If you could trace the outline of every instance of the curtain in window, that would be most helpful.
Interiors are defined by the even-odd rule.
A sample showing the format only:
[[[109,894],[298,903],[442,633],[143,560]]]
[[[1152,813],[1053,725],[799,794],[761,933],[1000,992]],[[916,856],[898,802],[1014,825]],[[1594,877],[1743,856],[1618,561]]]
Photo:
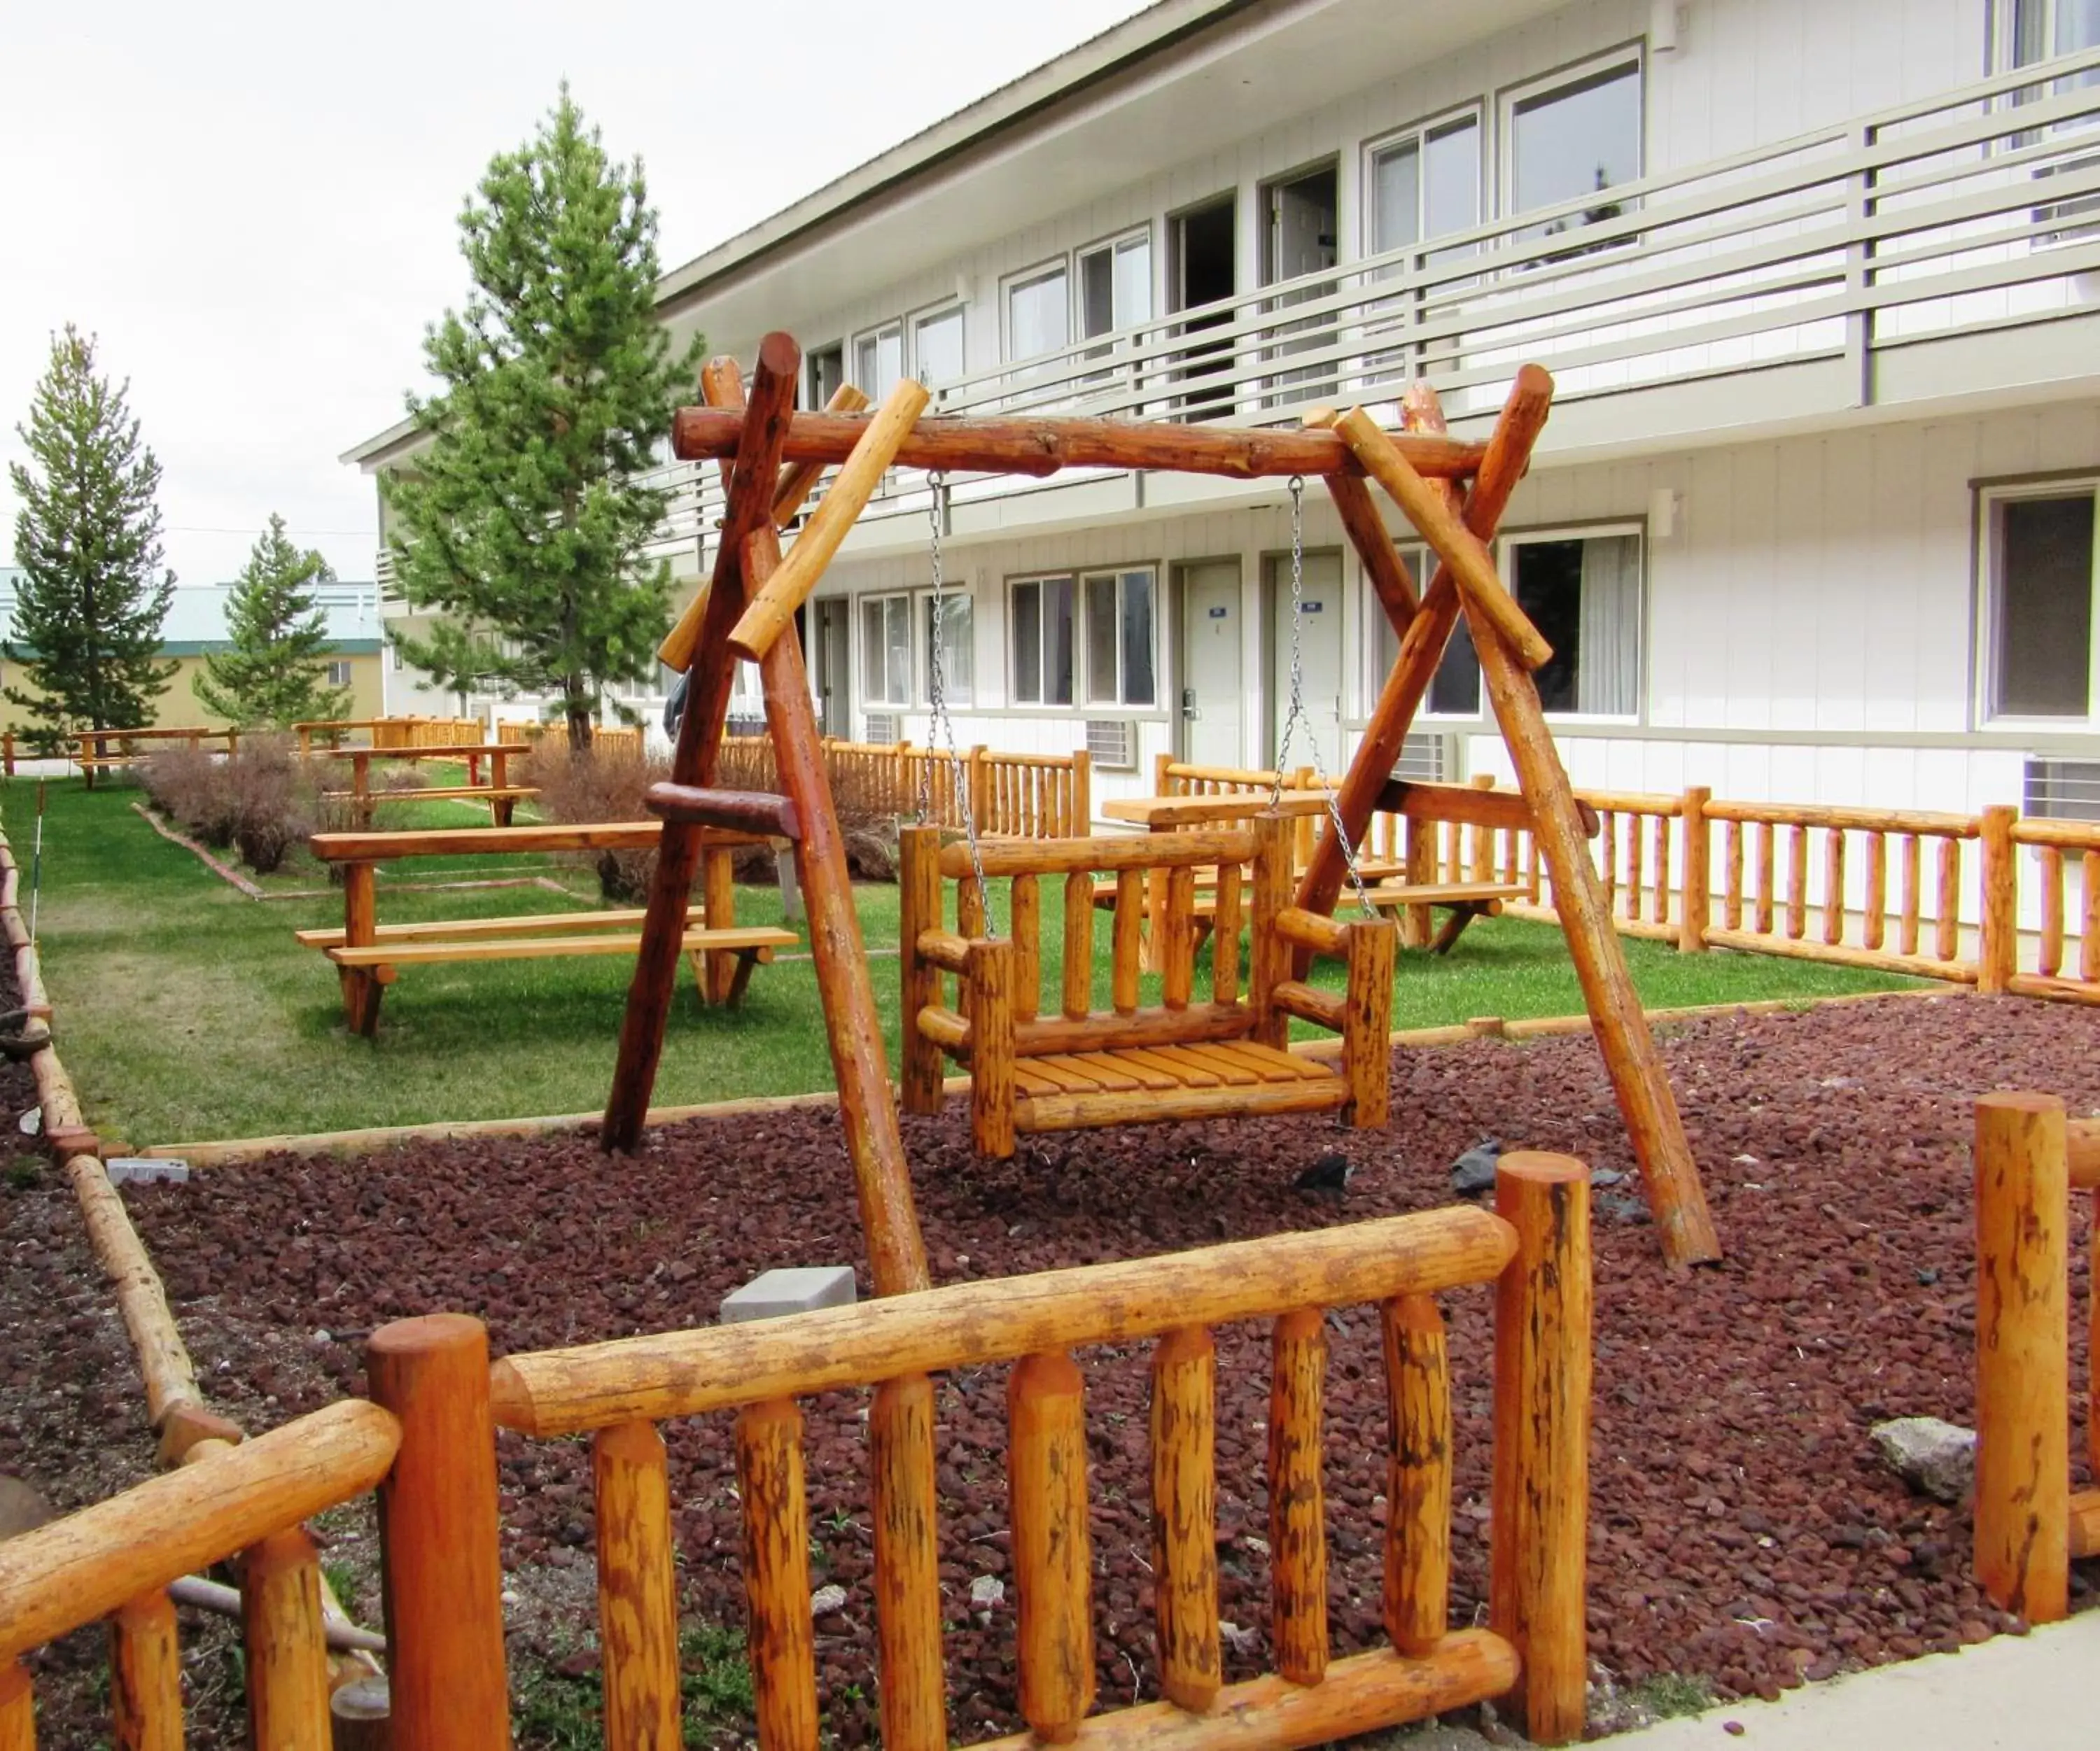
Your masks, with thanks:
[[[1622,536],[1587,539],[1583,544],[1581,579],[1576,708],[1578,712],[1630,717],[1638,711],[1639,680],[1639,544],[1637,536]]]

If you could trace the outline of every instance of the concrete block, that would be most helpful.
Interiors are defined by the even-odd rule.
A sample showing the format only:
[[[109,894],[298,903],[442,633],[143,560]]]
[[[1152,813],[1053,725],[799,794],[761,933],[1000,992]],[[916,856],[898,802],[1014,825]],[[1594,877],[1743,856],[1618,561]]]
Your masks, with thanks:
[[[103,1163],[108,1177],[113,1184],[155,1181],[187,1182],[191,1174],[188,1162],[181,1160],[151,1158],[111,1157]]]
[[[720,1322],[726,1324],[780,1317],[819,1308],[854,1304],[857,1298],[854,1273],[850,1267],[787,1267],[769,1270],[726,1296],[721,1303]]]

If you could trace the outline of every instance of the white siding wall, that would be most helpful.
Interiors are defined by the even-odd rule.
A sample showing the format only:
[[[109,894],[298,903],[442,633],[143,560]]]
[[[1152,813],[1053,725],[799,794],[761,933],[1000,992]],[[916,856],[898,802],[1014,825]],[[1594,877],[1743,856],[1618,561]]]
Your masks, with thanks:
[[[1343,262],[1362,254],[1362,149],[1369,140],[1474,100],[1485,104],[1493,138],[1497,93],[1648,34],[1650,0],[1584,0],[1464,51],[1417,67],[1400,66],[1292,121],[1120,188],[1090,192],[1055,219],[991,239],[955,259],[933,262],[914,277],[800,307],[792,293],[766,315],[811,349],[963,296],[968,369],[990,369],[1001,363],[1002,284],[1012,274],[1142,225],[1152,227],[1156,311],[1165,309],[1167,215],[1229,190],[1240,196],[1240,286],[1256,284],[1255,193],[1262,181],[1332,157],[1339,165],[1339,253]],[[1987,0],[1694,0],[1677,51],[1648,59],[1646,167],[1650,174],[1696,165],[1845,118],[1959,86],[1988,72]],[[798,283],[814,288],[852,286],[853,249],[818,245]],[[711,342],[748,355],[757,336],[710,333]],[[1491,202],[1496,179],[1491,165],[1485,183]]]

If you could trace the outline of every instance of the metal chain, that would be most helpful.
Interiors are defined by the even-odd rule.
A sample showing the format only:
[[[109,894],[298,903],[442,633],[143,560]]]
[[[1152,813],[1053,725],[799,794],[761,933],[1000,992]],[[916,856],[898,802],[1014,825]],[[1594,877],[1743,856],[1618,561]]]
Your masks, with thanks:
[[[1332,831],[1342,849],[1347,875],[1363,915],[1374,920],[1379,916],[1365,889],[1353,841],[1343,826],[1337,795],[1324,770],[1317,740],[1304,708],[1302,642],[1304,554],[1304,476],[1294,474],[1289,483],[1291,504],[1290,695],[1288,709],[1277,754],[1271,804],[1280,801],[1294,732],[1303,723],[1315,778],[1323,796]]]
[[[986,928],[990,928],[990,897],[966,774],[946,702],[942,625],[946,601],[942,546],[948,491],[946,473],[937,471],[929,476],[931,575],[929,684],[933,746],[920,768],[920,818],[924,823],[931,814],[931,768],[942,742],[945,739],[955,811],[963,825],[980,899],[986,907]]]

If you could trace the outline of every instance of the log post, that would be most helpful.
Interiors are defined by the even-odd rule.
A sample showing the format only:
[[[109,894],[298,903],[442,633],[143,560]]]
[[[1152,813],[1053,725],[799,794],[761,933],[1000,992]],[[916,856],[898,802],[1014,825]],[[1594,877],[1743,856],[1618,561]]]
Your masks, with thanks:
[[[899,833],[900,957],[902,968],[902,1100],[904,1111],[916,1114],[938,1114],[943,1106],[943,1066],[941,1049],[922,1033],[918,1019],[923,1009],[939,1007],[942,992],[939,970],[920,955],[917,946],[921,933],[942,928],[942,885],[938,870],[939,829],[926,826],[902,827]]]
[[[376,942],[376,902],[375,867],[368,862],[355,862],[345,865],[345,946],[366,947]],[[351,1033],[369,1038],[375,1033],[382,989],[375,968],[347,967],[339,969],[348,1029]]]
[[[2018,849],[2013,835],[2018,810],[2007,805],[1986,806],[1981,814],[1981,844],[1983,910],[1977,989],[1983,995],[2005,995],[2018,966]]]
[[[511,1744],[502,1613],[496,1462],[486,1330],[479,1321],[461,1315],[438,1314],[399,1321],[377,1329],[367,1343],[365,1361],[371,1396],[400,1422],[402,1444],[378,1495],[385,1624],[388,1644],[394,1751],[505,1751]]]
[[[705,788],[713,779],[736,666],[725,642],[746,600],[744,540],[753,530],[772,527],[771,509],[777,489],[780,448],[792,411],[801,355],[791,337],[774,332],[761,341],[750,401],[742,412],[743,432],[695,655],[690,666],[689,696],[673,755],[670,782]],[[684,938],[690,890],[702,845],[701,829],[686,823],[664,823],[600,1136],[601,1147],[611,1153],[632,1151],[646,1121]],[[734,360],[717,359],[704,373],[704,388],[711,400],[736,405],[744,399]]]
[[[1318,1684],[1325,1675],[1328,1659],[1327,1568],[1324,1528],[1322,1424],[1327,1349],[1324,1312],[1315,1307],[1288,1312],[1275,1321],[1273,1339],[1273,1368],[1268,1433],[1268,1530],[1272,1576],[1273,1646],[1277,1673],[1295,1684]]]
[[[1381,1317],[1391,1422],[1383,1600],[1384,1625],[1396,1650],[1411,1657],[1431,1653],[1447,1632],[1451,1557],[1452,1431],[1447,1343],[1444,1322],[1433,1296],[1418,1295],[1398,1297],[1382,1305]]]
[[[10,1660],[0,1664],[0,1751],[36,1751],[35,1716],[33,1694],[29,1677],[18,1660]]]
[[[1290,1017],[1273,999],[1276,987],[1292,978],[1293,948],[1274,928],[1277,915],[1291,903],[1291,863],[1289,819],[1273,811],[1264,811],[1254,819],[1255,850],[1249,907],[1251,924],[1249,944],[1249,1005],[1254,1014],[1253,1041],[1280,1050],[1288,1043]]]
[[[1719,1259],[1721,1249],[1670,1084],[1630,976],[1612,920],[1610,900],[1592,862],[1580,806],[1548,730],[1535,683],[1471,597],[1463,604],[1485,686],[1551,877],[1555,905],[1637,1161],[1666,1260],[1674,1269]],[[1375,429],[1343,421],[1342,428],[1354,447],[1378,456],[1392,442]],[[1440,428],[1442,414],[1425,388],[1418,417],[1426,426]],[[1432,618],[1426,608],[1417,624]]]
[[[882,1296],[929,1287],[930,1277],[889,1078],[881,1024],[857,912],[845,845],[832,790],[800,641],[791,621],[769,647],[760,664],[767,721],[783,792],[796,808],[802,829],[793,851],[808,918],[810,950],[825,1013],[827,1037],[875,1293]],[[755,589],[765,582],[779,557],[778,533],[768,523],[747,542],[743,573]]]
[[[1162,1695],[1192,1713],[1207,1710],[1220,1688],[1222,1670],[1215,1548],[1215,1344],[1207,1330],[1192,1326],[1171,1333],[1158,1343],[1153,1358],[1150,1428],[1154,1605]]]
[[[644,1751],[683,1751],[677,1616],[666,1449],[655,1424],[641,1419],[601,1429],[593,1440],[593,1467],[605,1744]]]
[[[1710,919],[1710,828],[1705,814],[1712,797],[1710,786],[1688,787],[1683,796],[1684,848],[1677,946],[1681,953],[1700,953],[1706,950],[1705,933]]]
[[[1087,1497],[1087,1450],[1083,1424],[1083,1378],[1068,1354],[1057,1352],[1032,1354],[1012,1367],[1008,1383],[1010,1511],[1012,1567],[1017,1585],[1020,1714],[1045,1744],[1070,1743],[1094,1698],[1095,1677],[1090,1593],[1092,1569]]]
[[[946,1751],[950,1742],[946,1714],[941,1594],[938,1567],[933,1388],[927,1376],[916,1374],[884,1382],[876,1389],[870,1416],[881,1739],[885,1751]]]
[[[745,1541],[744,1570],[749,1616],[748,1644],[760,1751],[818,1751],[819,1740],[801,1412],[791,1400],[750,1405],[736,1422],[736,1467]]]
[[[1083,747],[1074,751],[1072,768],[1070,815],[1065,831],[1072,836],[1086,836],[1092,832],[1091,751]]]
[[[973,1142],[978,1153],[996,1159],[1010,1157],[1014,1152],[1016,1028],[1012,988],[1015,969],[1015,945],[1010,941],[975,941],[968,946],[964,977],[970,1027],[971,1113]]]
[[[1445,652],[1459,612],[1458,583],[1448,566],[1439,566],[1414,615],[1394,623],[1401,646],[1337,793],[1335,805],[1352,845],[1360,843]],[[1548,417],[1553,381],[1544,370],[1528,364],[1519,371],[1481,461],[1465,507],[1465,526],[1484,542],[1492,541],[1511,496],[1528,468],[1530,452]],[[1331,915],[1344,880],[1346,858],[1331,827],[1322,832],[1297,888],[1297,906],[1324,915]],[[1427,940],[1427,918],[1418,932],[1410,932],[1409,946]]]
[[[1396,950],[1396,928],[1390,920],[1358,920],[1347,925],[1346,987],[1342,1069],[1350,1090],[1348,1122],[1354,1128],[1383,1128],[1389,1119],[1390,1028]]]
[[[256,1746],[295,1748],[295,1751],[324,1751],[329,1740],[329,1678],[320,1599],[320,1577],[315,1546],[304,1529],[296,1527],[267,1537],[244,1554],[241,1566],[241,1610],[250,1742]]]
[[[1068,873],[1065,884],[1061,1012],[1067,1019],[1083,1020],[1091,1012],[1093,971],[1093,878],[1090,871],[1081,870]]]
[[[711,929],[735,927],[735,880],[732,854],[726,847],[712,846],[704,849],[701,859],[703,912],[705,925]],[[739,958],[735,951],[719,950],[707,953],[704,995],[709,1004],[720,1005],[729,1002]]]
[[[1497,1167],[1496,1212],[1517,1231],[1518,1250],[1498,1278],[1496,1301],[1489,1603],[1491,1626],[1515,1647],[1522,1669],[1513,1698],[1522,1730],[1536,1744],[1555,1746],[1581,1737],[1585,1724],[1586,1683],[1586,1555],[1592,1308],[1588,1171],[1582,1162],[1565,1156],[1520,1151],[1503,1157]]]
[[[165,1590],[156,1589],[119,1608],[111,1617],[112,1735],[115,1751],[181,1751],[184,1741],[179,1650],[174,1604]]]
[[[1979,1581],[1994,1603],[2037,1624],[2057,1621],[2067,1615],[2069,1559],[2068,1225],[2066,1118],[2062,1100],[2038,1094],[1996,1093],[1980,1097],[1975,1106],[1977,1435],[1974,1501],[1974,1560]]]

